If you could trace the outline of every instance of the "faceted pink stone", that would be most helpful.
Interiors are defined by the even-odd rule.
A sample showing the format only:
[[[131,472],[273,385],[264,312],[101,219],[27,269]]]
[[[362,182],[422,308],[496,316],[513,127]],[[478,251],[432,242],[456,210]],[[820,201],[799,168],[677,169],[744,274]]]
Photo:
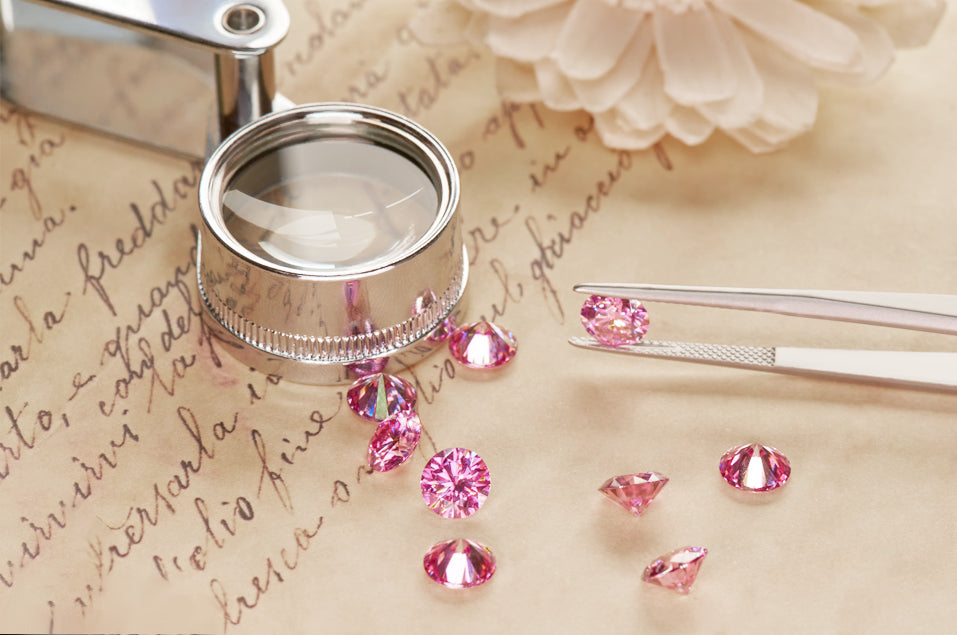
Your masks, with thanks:
[[[719,470],[724,479],[735,488],[747,491],[760,492],[773,490],[785,484],[789,477],[791,470],[789,460],[775,448],[754,443],[730,448],[719,460]]]
[[[484,461],[476,452],[462,448],[452,448],[441,451],[431,458],[424,468],[421,479],[421,490],[426,504],[433,512],[447,518],[464,518],[472,515],[483,505],[490,491],[490,473]]]
[[[459,362],[468,367],[485,369],[499,367],[510,361],[516,355],[517,345],[515,336],[509,331],[487,321],[482,320],[477,322],[458,327],[448,340],[452,356]]]
[[[581,320],[585,330],[603,344],[614,347],[636,343],[642,339],[647,332],[649,322],[647,310],[636,300],[592,295],[585,301],[581,310]]]
[[[380,373],[384,370],[389,360],[388,357],[380,357],[376,358],[371,358],[358,362],[354,362],[346,365],[346,368],[351,372],[353,376],[362,377],[373,374]]]
[[[707,548],[687,546],[671,552],[656,559],[645,570],[642,577],[643,581],[659,585],[665,588],[671,589],[683,594],[687,594],[695,580],[702,562],[707,553]]]
[[[431,579],[445,587],[457,589],[470,588],[483,584],[491,578],[496,569],[496,561],[490,549],[486,545],[465,539],[454,539],[438,543],[429,549],[423,560],[425,570]]]
[[[419,418],[416,413],[410,410],[395,412],[380,423],[371,438],[368,448],[368,463],[373,470],[381,472],[390,471],[403,463],[412,455],[420,440],[422,429]]]
[[[428,340],[432,342],[440,342],[448,339],[456,329],[455,318],[451,315],[440,322],[432,332],[427,337]]]
[[[669,479],[656,472],[645,472],[614,477],[605,482],[599,489],[600,492],[636,516],[640,516],[654,499]]]
[[[401,410],[413,410],[416,402],[416,392],[413,385],[400,377],[384,373],[376,373],[361,378],[354,382],[347,392],[347,401],[349,406],[356,414],[365,419],[378,422]]]

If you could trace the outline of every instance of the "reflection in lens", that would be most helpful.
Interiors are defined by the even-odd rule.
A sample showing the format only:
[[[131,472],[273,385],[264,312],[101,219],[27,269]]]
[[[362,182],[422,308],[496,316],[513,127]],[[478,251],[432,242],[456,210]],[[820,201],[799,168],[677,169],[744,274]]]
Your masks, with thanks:
[[[228,232],[249,251],[272,263],[314,273],[340,274],[380,266],[406,251],[427,233],[436,217],[438,201],[435,187],[423,170],[404,156],[394,151],[360,140],[324,139],[285,146],[263,154],[245,167],[230,181],[223,196],[224,219]]]

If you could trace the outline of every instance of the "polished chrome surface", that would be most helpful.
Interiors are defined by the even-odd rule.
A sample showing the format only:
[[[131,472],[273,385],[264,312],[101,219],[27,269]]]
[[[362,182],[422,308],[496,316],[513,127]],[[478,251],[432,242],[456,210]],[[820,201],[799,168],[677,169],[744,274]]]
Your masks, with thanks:
[[[573,345],[586,349],[779,373],[856,381],[901,387],[957,392],[957,353],[943,352],[891,351],[781,347],[759,347],[735,345],[648,341],[619,347],[605,346],[592,338],[574,337],[568,340]],[[638,284],[578,284],[573,289],[580,293],[710,307],[769,312],[788,315],[877,325],[947,334],[957,334],[957,297],[950,295],[797,290],[751,289],[720,287],[698,287]]]
[[[333,383],[351,379],[350,366],[386,356],[408,365],[434,348],[427,336],[447,317],[460,308],[468,273],[468,259],[462,244],[458,217],[455,213],[459,194],[458,175],[449,153],[429,132],[407,119],[380,109],[349,104],[316,104],[275,113],[248,126],[226,140],[210,158],[200,182],[201,227],[198,280],[209,315],[230,338],[235,356],[266,372],[274,372],[292,380],[313,383]],[[336,273],[318,273],[316,268],[258,254],[231,233],[223,200],[239,173],[279,148],[301,144],[350,141],[359,144],[374,144],[403,156],[427,175],[437,197],[432,225],[415,240],[383,258],[371,256],[367,264],[353,263]],[[416,313],[421,296],[435,297]]]
[[[277,108],[282,98],[276,95],[272,49],[289,31],[289,14],[280,0],[137,0],[3,0],[0,4],[0,76],[4,98],[22,107],[105,132],[198,158],[237,128]]]

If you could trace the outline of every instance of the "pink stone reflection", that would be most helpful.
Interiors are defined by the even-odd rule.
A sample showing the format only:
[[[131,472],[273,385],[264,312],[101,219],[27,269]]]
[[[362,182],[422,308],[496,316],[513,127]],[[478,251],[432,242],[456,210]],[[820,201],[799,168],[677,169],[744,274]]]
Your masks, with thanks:
[[[413,385],[400,377],[384,373],[375,373],[361,378],[354,382],[347,392],[347,402],[351,410],[359,416],[368,420],[378,422],[401,410],[414,410],[416,402],[416,392]]]
[[[405,462],[415,450],[420,440],[422,429],[418,415],[414,411],[404,410],[392,414],[380,423],[370,440],[367,455],[369,465],[374,470],[380,472],[390,471]]]
[[[493,323],[484,320],[464,325],[456,329],[449,338],[449,347],[453,358],[460,363],[470,368],[487,369],[500,367],[507,363],[515,356],[517,349],[517,342],[513,333]]]
[[[422,473],[420,486],[426,504],[434,513],[447,518],[464,518],[472,515],[483,505],[490,491],[490,473],[483,459],[475,452],[462,448],[451,448],[439,452],[428,461]]]
[[[719,460],[719,470],[723,478],[730,484],[740,490],[756,492],[771,491],[784,485],[788,480],[791,470],[789,460],[775,448],[754,443],[734,447],[728,450]]]
[[[643,581],[676,591],[682,594],[687,594],[695,581],[704,558],[708,552],[706,548],[689,546],[675,550],[656,559],[645,570],[642,577]]]
[[[616,347],[628,344],[634,344],[641,340],[647,332],[649,322],[647,310],[636,300],[592,295],[585,301],[581,310],[581,321],[586,331],[603,344]]]
[[[429,549],[424,558],[423,563],[426,572],[431,579],[448,588],[459,589],[470,588],[483,584],[491,578],[497,568],[494,556],[488,547],[480,543],[465,539],[454,539],[438,543]]]
[[[668,481],[669,479],[656,472],[645,472],[614,477],[605,482],[599,489],[602,494],[636,516],[640,516],[647,508]]]

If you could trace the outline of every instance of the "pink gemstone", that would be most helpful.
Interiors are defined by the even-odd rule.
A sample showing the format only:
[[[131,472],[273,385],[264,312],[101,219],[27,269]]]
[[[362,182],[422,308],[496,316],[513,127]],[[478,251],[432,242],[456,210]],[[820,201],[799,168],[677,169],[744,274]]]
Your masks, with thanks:
[[[614,347],[636,343],[642,339],[647,332],[649,321],[647,311],[639,301],[619,298],[592,295],[585,302],[581,310],[581,320],[585,330],[603,344]]]
[[[665,588],[671,589],[683,594],[687,594],[695,580],[702,562],[707,553],[707,548],[689,546],[671,552],[658,558],[645,569],[642,577],[643,581],[659,585]]]
[[[394,413],[381,422],[372,436],[368,448],[368,462],[373,470],[381,472],[390,471],[403,463],[412,455],[420,440],[422,429],[419,417],[411,409]]]
[[[430,459],[424,468],[421,479],[421,490],[427,506],[438,515],[448,518],[464,518],[472,515],[483,505],[488,496],[490,488],[490,476],[489,471],[483,459],[473,451],[462,448],[452,448],[441,451]]]
[[[401,410],[414,410],[416,401],[416,392],[413,385],[400,377],[384,373],[376,373],[361,378],[354,382],[347,392],[347,401],[349,406],[356,414],[365,419],[378,422]]]
[[[483,320],[474,323],[465,325],[456,329],[449,339],[450,350],[453,358],[467,367],[484,369],[500,367],[510,361],[516,354],[516,338],[511,332],[489,322]]]
[[[380,373],[384,370],[389,360],[389,357],[379,357],[377,358],[371,358],[358,362],[354,362],[346,365],[346,368],[355,376],[362,377],[373,374]]]
[[[491,578],[496,569],[496,561],[490,549],[480,543],[465,539],[454,539],[438,543],[429,549],[423,560],[425,570],[431,579],[445,587],[457,589],[470,588],[483,584]]]
[[[735,488],[747,491],[760,492],[773,490],[785,484],[789,477],[791,469],[788,459],[775,448],[758,444],[746,444],[729,449],[719,460],[719,470],[724,479]]]
[[[598,490],[607,497],[635,515],[640,516],[654,499],[669,479],[656,472],[645,472],[614,477],[605,482]]]
[[[428,340],[432,342],[440,342],[448,339],[456,329],[455,318],[451,315],[440,322],[432,332],[427,337]]]

